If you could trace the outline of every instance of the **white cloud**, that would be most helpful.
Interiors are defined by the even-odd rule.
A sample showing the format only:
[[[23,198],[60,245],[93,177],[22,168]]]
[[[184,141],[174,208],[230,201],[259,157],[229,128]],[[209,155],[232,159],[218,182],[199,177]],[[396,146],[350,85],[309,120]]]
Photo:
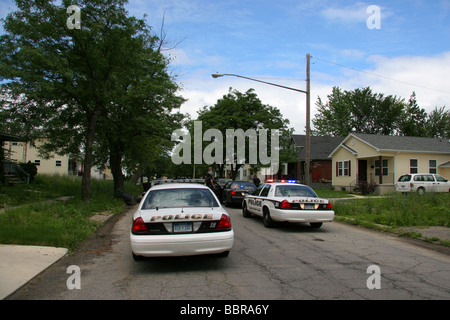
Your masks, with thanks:
[[[402,56],[390,58],[381,56],[373,56],[368,59],[374,62],[375,66],[372,70],[365,70],[370,73],[362,73],[354,72],[351,78],[344,82],[345,87],[354,87],[370,86],[374,91],[386,94],[390,94],[400,96],[407,100],[414,90],[416,94],[419,106],[428,112],[437,107],[445,106],[450,107],[450,81],[448,77],[450,73],[450,52],[446,52],[442,54],[429,57],[417,56]]]

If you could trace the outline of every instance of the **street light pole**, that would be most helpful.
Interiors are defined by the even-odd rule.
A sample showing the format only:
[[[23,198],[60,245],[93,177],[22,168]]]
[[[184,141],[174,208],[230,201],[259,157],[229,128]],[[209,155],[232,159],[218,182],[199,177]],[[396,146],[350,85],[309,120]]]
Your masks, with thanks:
[[[305,184],[310,186],[310,174],[309,176],[310,168],[310,58],[311,58],[310,54],[307,54],[306,81],[306,91],[277,84],[272,83],[256,79],[238,75],[234,74],[230,74],[214,73],[212,75],[213,78],[217,78],[225,76],[232,76],[245,79],[262,83],[282,88],[299,92],[306,94],[306,130],[305,153]]]
[[[306,132],[305,153],[305,184],[309,186],[310,184],[310,55],[308,52],[307,56],[306,79]]]

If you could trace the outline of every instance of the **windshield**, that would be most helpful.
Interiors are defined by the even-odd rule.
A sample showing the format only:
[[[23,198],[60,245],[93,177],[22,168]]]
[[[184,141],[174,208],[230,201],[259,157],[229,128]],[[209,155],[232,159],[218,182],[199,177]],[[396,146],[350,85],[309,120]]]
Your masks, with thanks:
[[[176,188],[172,189],[165,189],[150,191],[141,209],[171,208],[184,207],[182,208],[191,207],[217,207],[219,206],[217,202],[209,189],[185,188]]]
[[[277,186],[275,192],[275,196],[280,197],[284,196],[289,197],[295,196],[310,197],[318,197],[312,189],[306,186],[288,185],[284,185],[282,186]]]
[[[256,187],[253,183],[245,182],[235,182],[231,184],[230,189],[241,190],[246,190],[252,192],[256,189]]]

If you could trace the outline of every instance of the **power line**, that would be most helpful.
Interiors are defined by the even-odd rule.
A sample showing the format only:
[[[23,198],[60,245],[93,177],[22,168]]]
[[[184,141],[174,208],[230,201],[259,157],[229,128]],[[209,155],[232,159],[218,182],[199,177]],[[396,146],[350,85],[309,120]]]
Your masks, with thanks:
[[[335,62],[327,61],[327,60],[315,57],[312,57],[312,58],[325,62],[332,64],[349,69],[363,73],[365,73],[373,76],[382,78],[401,83],[411,86],[419,87],[422,88],[439,92],[447,94],[450,94],[450,92],[443,91],[438,89],[431,88],[420,85],[407,82],[395,79],[385,76],[366,71],[343,65]]]

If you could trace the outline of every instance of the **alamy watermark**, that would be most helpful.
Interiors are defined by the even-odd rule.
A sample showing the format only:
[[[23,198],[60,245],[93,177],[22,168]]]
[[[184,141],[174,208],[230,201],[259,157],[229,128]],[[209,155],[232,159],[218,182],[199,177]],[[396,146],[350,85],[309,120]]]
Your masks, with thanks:
[[[266,165],[270,164],[270,174],[274,174],[278,171],[279,165],[279,130],[275,129],[270,129],[270,157],[268,151],[268,129],[249,129],[245,131],[242,129],[226,129],[225,136],[220,130],[212,128],[207,130],[202,134],[202,121],[194,121],[194,134],[193,141],[190,133],[179,129],[175,130],[171,136],[171,141],[178,141],[171,157],[174,164],[200,164],[204,163],[209,164],[259,164]],[[248,139],[248,159],[246,159],[246,139]],[[210,141],[211,143],[202,150],[203,142]],[[224,157],[224,138],[225,140],[225,160]],[[192,160],[192,150],[194,159]],[[236,142],[236,151],[235,148],[235,140]]]
[[[67,278],[66,283],[66,285],[69,290],[77,289],[81,289],[81,271],[79,266],[75,265],[71,265],[67,268],[66,273],[68,274],[72,274]]]
[[[72,14],[68,17],[66,24],[68,29],[81,29],[81,11],[79,7],[75,5],[71,5],[67,8],[66,13]]]
[[[381,270],[379,266],[375,265],[370,265],[367,269],[366,273],[371,274],[368,278],[366,282],[366,284],[367,288],[371,290],[376,289],[381,289]]]
[[[371,5],[366,9],[367,14],[371,14],[366,21],[367,28],[371,30],[376,29],[381,29],[381,10],[379,6],[375,5]]]

